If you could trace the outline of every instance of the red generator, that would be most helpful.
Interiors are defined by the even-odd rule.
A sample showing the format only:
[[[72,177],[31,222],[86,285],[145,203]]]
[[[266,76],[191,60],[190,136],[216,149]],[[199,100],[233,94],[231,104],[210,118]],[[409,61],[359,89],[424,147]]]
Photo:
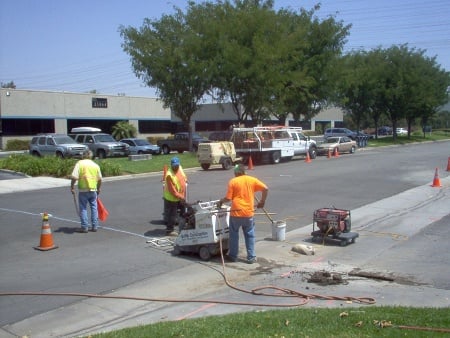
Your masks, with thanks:
[[[351,215],[350,210],[340,209],[333,207],[329,208],[323,208],[315,210],[313,216],[313,231],[311,234],[313,237],[313,241],[319,241],[323,242],[327,240],[338,242],[341,246],[345,246],[350,243],[354,243],[359,234],[354,232],[350,232],[351,228]]]

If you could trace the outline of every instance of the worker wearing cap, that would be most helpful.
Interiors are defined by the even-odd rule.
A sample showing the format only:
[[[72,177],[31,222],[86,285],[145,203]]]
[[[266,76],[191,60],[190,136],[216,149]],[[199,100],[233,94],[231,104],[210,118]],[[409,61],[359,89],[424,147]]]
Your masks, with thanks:
[[[163,197],[164,201],[164,211],[167,218],[166,231],[166,235],[175,236],[179,234],[175,230],[175,226],[177,222],[177,213],[180,203],[185,203],[186,196],[187,178],[180,164],[180,161],[178,157],[172,157],[170,168],[168,169],[165,177],[165,181]]]
[[[236,176],[229,181],[226,196],[220,200],[220,204],[232,201],[231,205],[229,225],[229,244],[228,261],[237,262],[239,247],[239,228],[242,228],[244,236],[247,253],[247,263],[251,264],[256,262],[255,245],[254,201],[255,197],[255,192],[261,192],[261,198],[257,204],[257,208],[263,208],[268,194],[268,189],[266,185],[258,179],[245,174],[245,165],[239,164],[234,167],[234,175]]]
[[[92,151],[88,150],[83,153],[82,159],[77,162],[71,175],[71,191],[75,196],[75,184],[78,180],[78,192],[79,213],[81,224],[80,233],[87,233],[89,226],[87,206],[89,205],[91,212],[91,231],[96,232],[98,228],[98,210],[97,199],[100,192],[102,180],[102,176],[100,168],[95,162],[90,159],[93,157]]]

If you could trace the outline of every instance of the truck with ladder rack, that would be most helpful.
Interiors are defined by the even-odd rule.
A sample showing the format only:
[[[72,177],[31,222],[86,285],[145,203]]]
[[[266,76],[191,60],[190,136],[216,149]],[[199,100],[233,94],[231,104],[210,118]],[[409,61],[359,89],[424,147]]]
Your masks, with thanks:
[[[236,155],[242,158],[244,163],[247,163],[250,157],[257,163],[261,163],[268,162],[273,164],[277,164],[282,160],[290,160],[295,156],[309,154],[311,158],[316,158],[316,143],[301,132],[301,128],[281,126],[270,126],[266,127],[240,128],[234,128],[232,133],[231,140],[234,144]]]

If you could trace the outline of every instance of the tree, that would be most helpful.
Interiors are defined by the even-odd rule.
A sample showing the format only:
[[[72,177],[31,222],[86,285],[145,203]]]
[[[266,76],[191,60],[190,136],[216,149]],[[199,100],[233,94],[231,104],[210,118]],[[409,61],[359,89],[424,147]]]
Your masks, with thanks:
[[[16,85],[15,85],[14,81],[9,81],[11,82],[3,83],[2,81],[1,86],[1,88],[3,88],[16,89]]]
[[[397,136],[395,131],[399,120],[405,118],[408,124],[408,135],[410,135],[411,126],[415,119],[421,118],[423,126],[428,120],[447,99],[446,91],[450,83],[449,73],[442,70],[436,63],[434,58],[426,58],[425,51],[408,48],[406,44],[399,46],[393,46],[387,49],[377,48],[368,52],[361,51],[345,56],[342,61],[342,74],[339,83],[337,96],[339,104],[351,114],[358,124],[365,114],[369,114],[375,122],[375,127],[378,128],[378,122],[382,114],[388,116],[392,124],[394,132],[394,140]]]
[[[314,9],[307,11],[302,9],[299,14],[292,12],[284,11],[280,13],[286,16],[291,28],[286,40],[289,47],[289,58],[285,68],[286,78],[280,97],[281,111],[292,112],[295,121],[299,121],[302,114],[308,121],[322,109],[334,92],[334,84],[337,78],[336,63],[342,52],[346,37],[349,33],[350,25],[345,26],[342,21],[337,21],[333,16],[321,21],[315,16],[315,12],[321,8],[318,4]]]
[[[266,108],[269,98],[273,91],[274,76],[279,73],[279,51],[277,47],[281,38],[280,31],[275,28],[279,22],[273,9],[273,1],[235,1],[233,6],[228,0],[212,7],[210,11],[210,22],[209,29],[205,33],[208,41],[214,41],[214,48],[215,54],[213,62],[212,75],[212,85],[216,94],[214,98],[221,102],[226,100],[230,100],[239,122],[246,121],[249,117],[256,123],[261,122],[268,113]]]
[[[137,133],[135,126],[126,121],[118,121],[112,128],[112,136],[117,140],[123,139],[124,138],[128,138],[135,137]]]
[[[124,40],[122,47],[131,57],[132,64],[135,74],[145,82],[148,86],[155,87],[163,103],[164,107],[171,108],[172,112],[181,119],[192,138],[190,122],[192,115],[198,110],[200,102],[210,88],[210,80],[207,72],[210,60],[201,57],[204,50],[202,36],[196,33],[191,25],[190,16],[196,15],[194,3],[190,2],[187,15],[183,14],[177,7],[174,15],[165,15],[159,20],[145,19],[143,25],[139,30],[131,27],[126,28],[121,26],[119,30]],[[199,15],[197,19],[203,19]]]
[[[345,112],[351,115],[353,121],[356,125],[357,130],[361,130],[361,121],[366,118],[373,111],[376,82],[373,72],[371,61],[367,53],[358,51],[349,54],[345,56],[340,60],[339,67],[341,76],[337,86],[337,92],[335,100],[337,105],[343,108]],[[374,119],[377,128],[379,115],[375,115]]]

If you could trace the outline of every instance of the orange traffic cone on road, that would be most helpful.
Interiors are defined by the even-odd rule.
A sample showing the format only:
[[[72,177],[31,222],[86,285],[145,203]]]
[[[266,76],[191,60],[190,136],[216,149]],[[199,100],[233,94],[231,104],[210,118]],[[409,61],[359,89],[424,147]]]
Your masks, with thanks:
[[[334,147],[333,157],[339,157],[339,152],[337,146],[335,149]]]
[[[331,153],[331,149],[330,148],[328,149],[327,158],[331,158],[332,157]]]
[[[312,162],[308,151],[306,154],[305,162],[308,163]]]
[[[433,181],[432,187],[442,187],[439,176],[438,175],[438,168],[436,168],[435,171],[435,173]]]
[[[450,158],[449,156],[448,161],[447,167],[446,171],[450,171]]]
[[[251,155],[248,160],[248,170],[253,170],[254,168],[253,163]]]
[[[49,222],[48,221],[49,217],[48,213],[43,213],[42,218],[42,227],[40,241],[40,245],[34,248],[41,251],[46,251],[58,248],[59,247],[54,244]]]

